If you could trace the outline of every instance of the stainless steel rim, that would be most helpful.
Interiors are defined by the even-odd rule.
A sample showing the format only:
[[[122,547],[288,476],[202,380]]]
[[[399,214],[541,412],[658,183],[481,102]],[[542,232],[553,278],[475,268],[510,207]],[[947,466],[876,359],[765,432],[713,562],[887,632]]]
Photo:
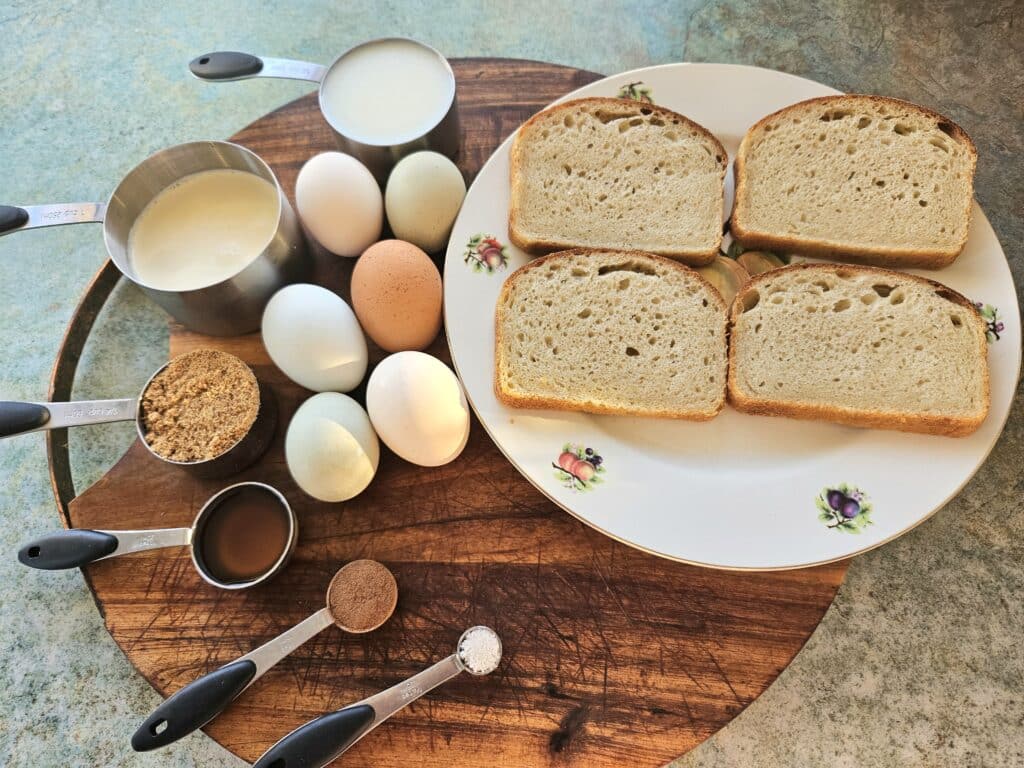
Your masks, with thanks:
[[[496,639],[498,643],[499,653],[499,665],[503,654],[503,647],[500,635],[491,627],[484,625],[474,625],[463,632],[456,643],[455,658],[457,666],[462,670],[473,676],[484,676],[493,673],[493,669],[483,672],[478,672],[469,667],[465,664],[459,651],[463,641],[471,632],[478,630],[485,631]]]
[[[189,546],[191,560],[196,571],[210,585],[227,590],[240,590],[250,588],[266,581],[278,573],[287,563],[296,547],[298,534],[298,523],[296,514],[282,493],[272,486],[256,481],[243,481],[223,488],[208,499],[197,514],[192,525]],[[269,492],[276,498],[286,511],[289,521],[289,534],[286,546],[277,560],[267,571],[255,579],[243,582],[233,583],[221,582],[209,573],[196,555],[195,546],[195,533],[206,515],[214,509],[219,501],[227,494],[242,487],[255,487]]]
[[[142,172],[147,165],[155,163],[161,158],[170,153],[204,145],[225,147],[231,152],[238,152],[250,158],[266,175],[277,191],[276,222],[281,222],[284,192],[276,175],[267,163],[253,151],[239,144],[220,140],[202,140],[200,141],[186,142],[166,147],[150,155],[124,174],[119,182],[107,199],[105,210],[109,211],[111,204],[128,178],[137,172]],[[111,245],[111,236],[105,217],[103,225],[104,241],[108,256],[125,278],[140,287],[164,293],[166,289],[149,284],[128,273],[128,264],[122,264]],[[234,278],[256,261],[276,236],[276,226],[274,231],[259,251],[254,253],[249,262],[234,274],[213,284],[175,293],[186,293],[202,291],[210,287]]]
[[[199,467],[213,462],[225,456],[237,447],[251,432],[260,416],[259,409],[252,423],[238,440],[220,454],[211,458],[188,462],[175,460],[167,458],[154,451],[146,439],[143,423],[143,399],[146,392],[155,378],[161,373],[175,360],[185,355],[180,355],[166,362],[152,374],[141,389],[136,404],[135,425],[139,441],[150,454],[162,462],[187,469]],[[260,398],[259,407],[263,407],[262,396],[259,385],[259,380],[250,365],[240,360],[252,374],[257,383],[257,390]]]
[[[388,36],[362,42],[348,49],[335,58],[327,68],[318,88],[318,106],[322,116],[334,132],[353,142],[370,147],[387,148],[413,141],[428,133],[441,124],[455,103],[457,91],[455,74],[447,58],[432,46],[419,40],[405,36]],[[324,85],[333,70],[344,58],[355,51],[370,45],[393,41],[401,41],[413,43],[431,52],[444,66],[452,86],[451,98],[438,118],[427,130],[413,136],[405,137],[398,141],[379,142],[352,136],[339,128],[332,120],[324,106]]]

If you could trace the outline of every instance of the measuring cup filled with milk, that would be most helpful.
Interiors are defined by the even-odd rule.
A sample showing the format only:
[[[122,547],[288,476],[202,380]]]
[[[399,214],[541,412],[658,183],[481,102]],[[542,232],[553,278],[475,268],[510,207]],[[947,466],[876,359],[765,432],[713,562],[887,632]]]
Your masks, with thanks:
[[[107,202],[22,206],[0,206],[0,234],[37,227],[86,222],[102,222],[108,254],[118,269],[183,325],[210,335],[236,335],[258,330],[265,305],[280,287],[307,279],[313,267],[296,216],[270,167],[245,147],[223,141],[201,141],[174,146],[152,155],[125,176]]]
[[[185,291],[199,289],[222,281],[243,270],[248,263],[273,238],[279,204],[278,192],[275,186],[256,174],[236,169],[223,168],[190,174],[163,190],[145,206],[130,229],[128,243],[128,259],[135,276],[143,283],[169,290]]]
[[[230,81],[255,77],[269,77],[303,80],[319,83],[319,104],[322,114],[338,139],[340,148],[358,159],[371,170],[379,182],[383,183],[392,167],[400,158],[417,150],[430,149],[452,157],[457,154],[460,138],[454,73],[446,59],[432,47],[409,38],[393,37],[365,42],[343,53],[328,67],[300,61],[262,57],[236,52],[212,52],[192,60],[188,67],[197,78],[212,81]]]

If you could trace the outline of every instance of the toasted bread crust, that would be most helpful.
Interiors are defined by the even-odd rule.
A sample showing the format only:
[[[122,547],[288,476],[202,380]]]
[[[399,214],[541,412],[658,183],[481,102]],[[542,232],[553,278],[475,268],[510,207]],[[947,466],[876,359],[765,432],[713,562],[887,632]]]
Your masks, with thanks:
[[[511,148],[510,165],[511,191],[508,231],[511,242],[520,249],[537,255],[579,247],[577,243],[537,238],[533,238],[521,231],[517,223],[519,216],[519,202],[522,196],[523,143],[537,123],[555,113],[584,107],[600,107],[620,111],[626,115],[657,113],[669,118],[681,120],[685,125],[703,135],[713,143],[721,160],[721,172],[723,180],[728,164],[728,154],[718,138],[701,125],[682,115],[660,106],[625,99],[606,97],[593,97],[576,99],[555,105],[539,112],[526,121],[517,131]],[[713,248],[706,250],[697,250],[682,248],[643,252],[677,259],[690,266],[703,266],[711,262],[718,255],[721,244],[721,234]],[[724,187],[723,183],[723,203],[724,207]]]
[[[979,428],[987,416],[991,403],[988,365],[984,366],[985,405],[979,417],[953,417],[930,414],[862,409],[795,402],[790,403],[752,396],[744,392],[739,385],[736,367],[736,351],[741,342],[734,330],[743,310],[743,297],[765,281],[777,277],[780,270],[772,270],[752,277],[735,296],[729,312],[729,341],[727,375],[727,395],[729,403],[740,412],[751,414],[833,422],[853,426],[957,437],[970,435]],[[984,331],[985,323],[974,304],[956,291],[938,282],[925,278],[878,267],[860,266],[846,268],[903,281],[908,280],[922,283],[943,292],[943,297],[967,309],[977,325],[980,348],[977,354],[987,362],[987,343]],[[844,266],[827,264],[799,264],[781,268],[787,271],[807,271],[835,274],[844,269]]]
[[[602,415],[632,415],[694,421],[706,421],[715,417],[723,408],[726,401],[724,391],[715,408],[701,411],[670,411],[658,409],[635,410],[611,407],[591,401],[584,402],[570,401],[559,398],[512,394],[502,388],[500,374],[501,351],[503,344],[501,309],[516,280],[530,271],[540,267],[552,260],[578,255],[588,255],[594,252],[615,252],[631,258],[653,259],[674,269],[682,270],[694,277],[706,287],[723,312],[728,312],[728,307],[716,289],[696,271],[674,259],[643,251],[588,248],[575,248],[548,254],[520,267],[507,278],[503,284],[495,309],[495,361],[493,385],[496,398],[504,405],[515,408],[577,411]]]
[[[745,248],[780,252],[836,261],[895,268],[909,268],[940,269],[953,263],[963,250],[969,233],[973,206],[973,196],[968,199],[966,214],[968,225],[960,242],[955,248],[926,250],[859,246],[855,247],[836,242],[784,235],[751,229],[746,224],[747,211],[744,206],[747,195],[746,155],[755,139],[760,138],[765,124],[792,110],[817,104],[824,105],[844,106],[856,101],[866,100],[872,103],[913,110],[934,121],[954,140],[966,146],[971,162],[970,176],[972,182],[977,163],[977,149],[970,137],[961,127],[948,118],[927,108],[894,98],[863,94],[846,94],[813,98],[789,106],[765,116],[748,129],[741,143],[734,162],[735,199],[730,221],[730,232]]]

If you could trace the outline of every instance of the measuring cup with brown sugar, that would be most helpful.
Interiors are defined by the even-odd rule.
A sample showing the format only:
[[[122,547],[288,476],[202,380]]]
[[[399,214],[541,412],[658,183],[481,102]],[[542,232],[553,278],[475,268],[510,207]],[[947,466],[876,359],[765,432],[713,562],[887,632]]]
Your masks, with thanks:
[[[298,536],[297,518],[284,496],[271,486],[255,482],[243,482],[225,488],[210,498],[199,511],[191,527],[147,530],[106,530],[72,529],[55,532],[31,541],[19,550],[18,559],[23,564],[40,570],[64,570],[134,552],[174,546],[189,546],[193,564],[200,576],[209,584],[227,590],[245,589],[267,581],[284,567],[293,552]]]
[[[276,426],[277,406],[271,389],[258,379],[250,367],[233,355],[214,349],[200,349],[176,357],[156,371],[143,388],[139,399],[129,399],[48,403],[0,401],[0,438],[38,431],[101,423],[135,420],[139,440],[154,457],[205,478],[228,476],[247,467],[259,458],[269,446]]]
[[[140,726],[132,737],[132,747],[137,751],[147,751],[171,744],[205,725],[224,710],[239,695],[282,659],[332,624],[349,633],[365,633],[377,629],[389,619],[397,605],[398,593],[397,584],[391,572],[379,562],[364,559],[350,562],[337,572],[330,583],[325,607],[277,637],[236,660],[199,678],[178,691],[159,706]]]

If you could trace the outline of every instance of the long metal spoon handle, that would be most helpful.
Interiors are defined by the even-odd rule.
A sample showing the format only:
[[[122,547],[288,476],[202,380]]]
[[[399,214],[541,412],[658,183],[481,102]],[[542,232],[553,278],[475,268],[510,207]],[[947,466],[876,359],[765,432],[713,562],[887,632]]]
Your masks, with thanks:
[[[333,617],[326,606],[285,632],[243,656],[238,661],[250,661],[256,666],[256,673],[253,682],[284,658],[334,623]]]
[[[463,670],[454,654],[401,683],[355,704],[311,721],[291,732],[274,745],[254,763],[254,768],[323,768],[396,712],[440,685],[456,676]]]
[[[132,749],[139,752],[147,751],[169,745],[204,726],[224,710],[265,672],[284,657],[333,623],[330,612],[324,608],[285,632],[251,652],[191,682],[162,703],[138,728],[131,738]]]
[[[188,527],[179,528],[136,530],[102,531],[118,538],[118,547],[109,557],[113,557],[147,550],[178,546],[186,546],[190,544],[192,539],[192,528]]]
[[[222,82],[261,77],[301,80],[320,83],[327,72],[327,67],[313,63],[289,59],[256,56],[251,54],[231,51],[209,52],[193,59],[188,65],[192,74],[199,79]]]
[[[133,398],[126,399],[47,403],[12,401],[0,401],[0,438],[10,437],[36,431],[110,422],[134,420],[136,416],[137,400]]]
[[[106,211],[106,204],[95,202],[82,202],[19,206],[0,205],[0,235],[8,234],[20,230],[70,224],[103,222]]]
[[[188,545],[191,537],[191,528],[120,531],[77,529],[60,531],[42,536],[26,544],[19,550],[18,558],[21,563],[30,567],[43,570],[60,570],[80,567],[89,563],[129,553],[158,548]]]
[[[363,735],[379,725],[406,706],[464,671],[456,653],[446,658],[400,683],[365,699],[361,702],[372,707],[375,713],[374,721]]]

